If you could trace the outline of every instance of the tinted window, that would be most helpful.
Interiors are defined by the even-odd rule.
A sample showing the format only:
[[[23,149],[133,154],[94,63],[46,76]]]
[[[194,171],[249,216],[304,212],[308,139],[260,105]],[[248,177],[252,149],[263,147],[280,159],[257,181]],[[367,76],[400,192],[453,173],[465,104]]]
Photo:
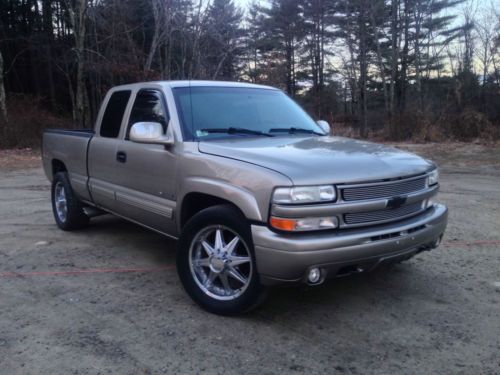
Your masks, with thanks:
[[[304,110],[285,94],[278,90],[251,88],[205,87],[183,87],[174,89],[174,95],[186,139],[206,139],[223,136],[224,135],[206,133],[201,129],[208,128],[219,128],[238,127],[251,129],[263,132],[268,132],[272,129],[288,128],[293,127],[306,129],[318,132],[322,132],[318,126]],[[273,133],[277,136],[281,133]]]
[[[117,91],[112,94],[108,103],[105,111],[103,116],[100,131],[100,135],[103,137],[116,138],[119,133],[121,124],[126,107],[132,91]]]
[[[134,102],[131,113],[128,126],[127,137],[131,127],[134,123],[141,122],[154,122],[161,123],[165,131],[168,123],[168,114],[165,108],[161,93],[160,91],[149,89],[139,91]]]

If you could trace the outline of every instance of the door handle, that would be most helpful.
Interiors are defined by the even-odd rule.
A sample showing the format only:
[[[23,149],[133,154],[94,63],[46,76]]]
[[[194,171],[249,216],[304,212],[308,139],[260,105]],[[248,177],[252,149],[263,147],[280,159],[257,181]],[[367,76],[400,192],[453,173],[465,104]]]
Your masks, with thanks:
[[[116,155],[116,159],[118,162],[125,163],[127,159],[127,157],[126,153],[122,151],[118,151]]]

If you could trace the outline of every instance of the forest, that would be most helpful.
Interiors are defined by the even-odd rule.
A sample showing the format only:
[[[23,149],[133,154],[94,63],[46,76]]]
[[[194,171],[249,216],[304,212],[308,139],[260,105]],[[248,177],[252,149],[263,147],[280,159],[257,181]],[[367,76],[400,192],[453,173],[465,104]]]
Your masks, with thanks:
[[[498,0],[265,0],[246,3],[223,0],[1,0],[0,5],[0,147],[38,147],[43,129],[50,127],[91,128],[106,91],[114,85],[153,80],[198,79],[245,81],[279,87],[296,100],[316,119],[324,119],[333,124],[334,133],[381,140],[427,142],[487,140],[494,141],[500,139],[500,8]]]

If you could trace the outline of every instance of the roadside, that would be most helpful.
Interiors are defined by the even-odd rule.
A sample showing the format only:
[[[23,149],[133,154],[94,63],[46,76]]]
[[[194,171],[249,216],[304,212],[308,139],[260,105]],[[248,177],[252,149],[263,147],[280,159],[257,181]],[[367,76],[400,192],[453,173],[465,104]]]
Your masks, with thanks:
[[[41,166],[41,151],[36,149],[28,148],[22,149],[0,149],[0,172],[10,171],[15,170],[36,168]]]

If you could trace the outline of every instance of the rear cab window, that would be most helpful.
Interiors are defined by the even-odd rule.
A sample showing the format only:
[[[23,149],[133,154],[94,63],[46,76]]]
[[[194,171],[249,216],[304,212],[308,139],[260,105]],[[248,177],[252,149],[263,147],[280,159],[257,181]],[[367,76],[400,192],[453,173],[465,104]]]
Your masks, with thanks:
[[[107,104],[104,114],[102,118],[100,129],[100,136],[110,138],[117,138],[119,134],[124,114],[131,94],[131,90],[125,90],[121,91],[117,91],[112,94]]]

